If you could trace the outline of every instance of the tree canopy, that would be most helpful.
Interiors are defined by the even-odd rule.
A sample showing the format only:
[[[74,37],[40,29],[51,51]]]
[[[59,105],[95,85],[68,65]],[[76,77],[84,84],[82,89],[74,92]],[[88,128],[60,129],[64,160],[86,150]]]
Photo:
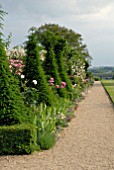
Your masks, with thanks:
[[[68,44],[69,48],[69,51],[73,49],[77,51],[77,53],[79,53],[81,57],[85,59],[90,62],[91,62],[92,58],[89,53],[87,48],[86,44],[83,43],[83,39],[81,35],[78,33],[77,33],[74,31],[65,27],[62,27],[56,24],[47,24],[43,25],[37,29],[36,30],[36,34],[37,32],[38,39],[41,43],[42,45],[43,39],[42,35],[47,31],[53,32],[56,35],[58,35],[65,39]]]

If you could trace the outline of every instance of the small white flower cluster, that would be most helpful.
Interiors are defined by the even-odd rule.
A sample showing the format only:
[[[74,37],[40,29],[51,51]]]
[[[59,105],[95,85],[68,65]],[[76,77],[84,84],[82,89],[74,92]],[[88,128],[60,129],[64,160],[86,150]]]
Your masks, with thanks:
[[[37,80],[33,80],[32,82],[36,85],[37,84]],[[25,77],[25,75],[21,75],[21,79],[24,79]]]
[[[33,80],[32,82],[36,85],[37,84],[37,80]]]
[[[9,59],[22,59],[25,55],[26,57],[26,54],[23,48],[19,46],[20,47],[15,48],[10,50],[11,49],[6,49],[6,54]]]
[[[76,61],[75,65],[72,66],[72,71],[74,76],[79,78],[82,82],[84,81],[86,76],[85,67],[85,63],[83,63],[80,59]]]
[[[21,78],[24,79],[25,77],[25,75],[21,75]]]

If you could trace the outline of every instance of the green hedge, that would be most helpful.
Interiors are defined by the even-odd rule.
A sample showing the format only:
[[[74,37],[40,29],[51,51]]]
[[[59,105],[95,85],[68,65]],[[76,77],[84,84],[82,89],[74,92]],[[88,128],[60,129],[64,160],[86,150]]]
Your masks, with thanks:
[[[37,131],[36,127],[32,126],[33,125],[25,124],[27,125],[22,125],[6,126],[1,126],[0,129],[0,155],[5,154],[28,154],[38,149],[37,142]]]

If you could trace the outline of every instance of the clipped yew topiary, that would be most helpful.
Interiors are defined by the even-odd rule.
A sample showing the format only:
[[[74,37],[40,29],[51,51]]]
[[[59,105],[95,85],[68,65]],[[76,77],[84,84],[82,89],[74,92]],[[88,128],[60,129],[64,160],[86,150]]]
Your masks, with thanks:
[[[48,32],[46,33],[45,34],[45,42],[42,44],[45,45],[45,48],[47,52],[46,54],[46,58],[44,62],[44,66],[45,72],[47,76],[47,77],[51,77],[54,78],[55,87],[57,85],[61,85],[62,80],[61,80],[58,70],[58,66],[56,61],[55,54],[53,49],[55,41],[56,41],[56,37],[53,33],[49,32]],[[60,97],[67,97],[67,92],[65,88],[63,89],[61,88],[57,88],[56,90]]]
[[[62,81],[61,80],[58,70],[58,67],[56,62],[55,55],[52,48],[50,48],[47,52],[45,66],[46,70],[45,68],[46,72],[46,74],[49,75],[54,78],[54,81],[55,87],[58,86],[60,86]],[[66,98],[67,96],[67,92],[65,88],[56,88],[57,94],[61,97],[62,97]],[[48,65],[49,69],[47,67]]]
[[[66,85],[67,91],[71,93],[72,91],[72,85],[70,80],[67,74],[67,71],[65,71],[63,59],[64,50],[66,43],[66,42],[63,38],[59,37],[58,38],[54,48],[55,53],[56,57],[57,64],[58,66],[58,70],[61,78],[65,83],[66,81]]]
[[[16,81],[10,72],[9,63],[8,59],[6,55],[5,49],[1,37],[0,40],[0,124],[1,126],[5,125],[9,125],[18,124],[24,122],[26,119],[26,112],[27,112],[23,102],[22,97],[20,92],[19,87]]]
[[[37,81],[36,82],[36,85],[34,86],[37,90],[38,91],[38,95],[39,97],[37,99],[38,104],[42,103],[46,103],[47,105],[51,105],[53,100],[53,95],[50,89],[49,88],[44,72],[42,67],[41,64],[39,52],[38,43],[37,39],[34,33],[32,32],[28,37],[28,41],[26,43],[26,55],[27,53],[26,59],[24,71],[25,76],[28,82],[27,85],[30,86],[28,87],[33,86],[33,80]]]

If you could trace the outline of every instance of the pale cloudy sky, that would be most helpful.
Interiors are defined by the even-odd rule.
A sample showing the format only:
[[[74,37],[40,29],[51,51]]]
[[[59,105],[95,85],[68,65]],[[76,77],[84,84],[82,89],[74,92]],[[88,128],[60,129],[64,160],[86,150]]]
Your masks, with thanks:
[[[82,34],[83,42],[86,44],[90,54],[93,58],[92,65],[95,66],[114,66],[114,0],[0,0],[0,4],[1,4],[4,11],[9,12],[4,18],[4,29],[3,33],[7,36],[10,33],[12,33],[12,41],[11,46],[13,46],[21,44],[25,41],[28,34],[28,30],[32,27],[39,27],[46,23],[54,23],[72,29],[76,32]]]

